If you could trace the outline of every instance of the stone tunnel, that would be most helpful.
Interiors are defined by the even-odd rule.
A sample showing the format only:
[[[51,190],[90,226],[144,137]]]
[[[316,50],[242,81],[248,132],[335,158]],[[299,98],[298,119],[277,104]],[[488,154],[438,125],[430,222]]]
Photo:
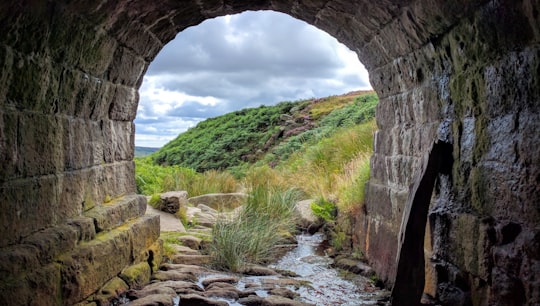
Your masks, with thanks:
[[[144,216],[145,199],[135,194],[134,167],[134,120],[138,103],[138,89],[149,64],[164,45],[178,33],[209,18],[251,10],[272,10],[282,12],[321,28],[355,51],[370,73],[370,81],[380,98],[370,176],[364,212],[357,218],[354,241],[389,288],[404,282],[447,305],[540,305],[540,83],[540,5],[538,0],[383,0],[379,1],[357,0],[167,0],[37,1],[19,0],[0,3],[0,285],[0,300],[11,305],[87,305],[99,288],[133,266],[150,270],[159,260],[159,219]],[[399,270],[397,258],[409,260],[402,247],[404,211],[424,220],[407,229],[407,234],[421,242],[421,258],[410,258],[423,277]],[[428,188],[412,188],[422,178],[428,154],[439,154],[444,166],[431,171],[432,181]],[[409,208],[414,191],[425,207],[420,214]],[[410,300],[396,292],[393,305],[414,305],[416,296]],[[444,154],[432,147],[443,142]]]

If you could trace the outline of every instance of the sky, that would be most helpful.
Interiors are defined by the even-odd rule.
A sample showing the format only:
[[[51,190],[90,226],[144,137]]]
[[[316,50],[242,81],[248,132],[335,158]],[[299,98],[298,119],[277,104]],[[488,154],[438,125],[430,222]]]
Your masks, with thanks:
[[[276,104],[283,101],[293,101],[342,94],[356,90],[371,88],[367,72],[358,59],[357,55],[328,34],[304,22],[281,13],[266,11],[257,11],[209,19],[196,26],[188,28],[178,34],[175,39],[165,46],[150,65],[139,90],[140,98],[136,120],[135,146],[160,147],[202,120],[245,108]]]

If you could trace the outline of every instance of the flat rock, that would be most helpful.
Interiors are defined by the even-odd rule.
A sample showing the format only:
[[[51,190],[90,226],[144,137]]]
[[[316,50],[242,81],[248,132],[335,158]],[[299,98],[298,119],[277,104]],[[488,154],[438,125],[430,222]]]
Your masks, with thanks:
[[[177,294],[185,294],[198,292],[202,292],[204,290],[199,287],[196,283],[187,281],[164,281],[160,282],[157,282],[150,284],[141,290],[160,290],[163,288],[168,288],[173,290]]]
[[[194,294],[188,294],[184,295],[180,295],[180,301],[181,305],[187,305],[208,306],[226,306],[230,305],[227,302],[223,301],[218,301],[210,299],[209,298]]]
[[[161,211],[161,210],[156,209],[149,205],[147,205],[146,212],[147,215],[160,215],[160,231],[186,232],[186,230],[180,219],[175,216],[175,215]]]
[[[279,273],[274,270],[273,269],[258,265],[248,265],[246,266],[240,270],[240,273],[247,275],[256,276],[267,276],[278,275]]]
[[[139,299],[152,295],[168,295],[172,297],[176,296],[177,294],[175,290],[169,287],[165,286],[155,286],[151,287],[146,287],[140,290],[129,290],[126,295],[128,298],[132,300]],[[155,283],[158,284],[162,284],[160,281],[159,283]]]
[[[230,276],[232,277],[213,277],[205,279],[202,281],[202,285],[206,288],[210,285],[214,283],[222,283],[233,284],[238,283],[239,279],[238,277],[234,277]]]
[[[220,273],[201,266],[185,264],[181,264],[165,263],[160,266],[160,269],[165,271],[170,270],[175,270],[184,273],[190,273],[194,275],[200,275],[212,273]]]
[[[357,274],[368,277],[373,276],[375,273],[371,267],[359,261],[347,258],[337,258],[333,264],[332,265],[332,266]]]
[[[189,273],[185,273],[173,270],[169,270],[171,271],[157,271],[152,275],[152,279],[154,280],[165,281],[173,280],[174,281],[190,281],[194,282],[198,280],[197,279],[193,274]]]
[[[211,260],[211,256],[207,255],[176,255],[171,258],[172,263],[177,264],[199,265],[209,264]]]
[[[183,245],[195,250],[201,249],[200,248],[200,246],[202,239],[199,238],[191,235],[183,235],[183,236],[176,237],[182,244]]]
[[[135,300],[130,302],[129,305],[132,306],[173,306],[174,304],[173,297],[167,294],[152,294],[154,295],[149,295],[140,299]]]
[[[198,250],[194,250],[186,246],[180,245],[171,245],[171,246],[175,251],[175,253],[183,255],[201,255],[201,254]]]

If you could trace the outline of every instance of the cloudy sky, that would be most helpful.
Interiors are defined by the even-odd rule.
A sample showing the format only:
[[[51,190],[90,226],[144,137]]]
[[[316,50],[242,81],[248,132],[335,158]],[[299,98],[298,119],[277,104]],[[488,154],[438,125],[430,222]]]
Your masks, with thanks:
[[[282,101],[291,101],[340,94],[355,90],[371,88],[367,73],[353,52],[332,37],[312,26],[284,14],[266,11],[262,12],[250,12],[208,20],[197,26],[186,29],[177,35],[176,39],[164,47],[149,67],[140,90],[140,99],[136,121],[136,132],[135,141],[137,146],[160,147],[200,121],[244,108],[275,104]]]

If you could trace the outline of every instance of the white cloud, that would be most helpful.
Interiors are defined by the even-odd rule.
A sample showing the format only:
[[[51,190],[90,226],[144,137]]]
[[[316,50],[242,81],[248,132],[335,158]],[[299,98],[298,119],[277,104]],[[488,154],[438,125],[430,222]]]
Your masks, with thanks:
[[[177,38],[164,47],[149,68],[140,91],[140,104],[135,122],[137,126],[136,141],[137,146],[160,146],[203,119],[216,116],[247,107],[254,107],[264,104],[269,105],[281,102],[340,94],[354,90],[370,88],[367,72],[359,62],[356,54],[329,35],[301,21],[280,13],[268,12],[250,12],[208,20],[197,26],[189,28],[178,34]]]

